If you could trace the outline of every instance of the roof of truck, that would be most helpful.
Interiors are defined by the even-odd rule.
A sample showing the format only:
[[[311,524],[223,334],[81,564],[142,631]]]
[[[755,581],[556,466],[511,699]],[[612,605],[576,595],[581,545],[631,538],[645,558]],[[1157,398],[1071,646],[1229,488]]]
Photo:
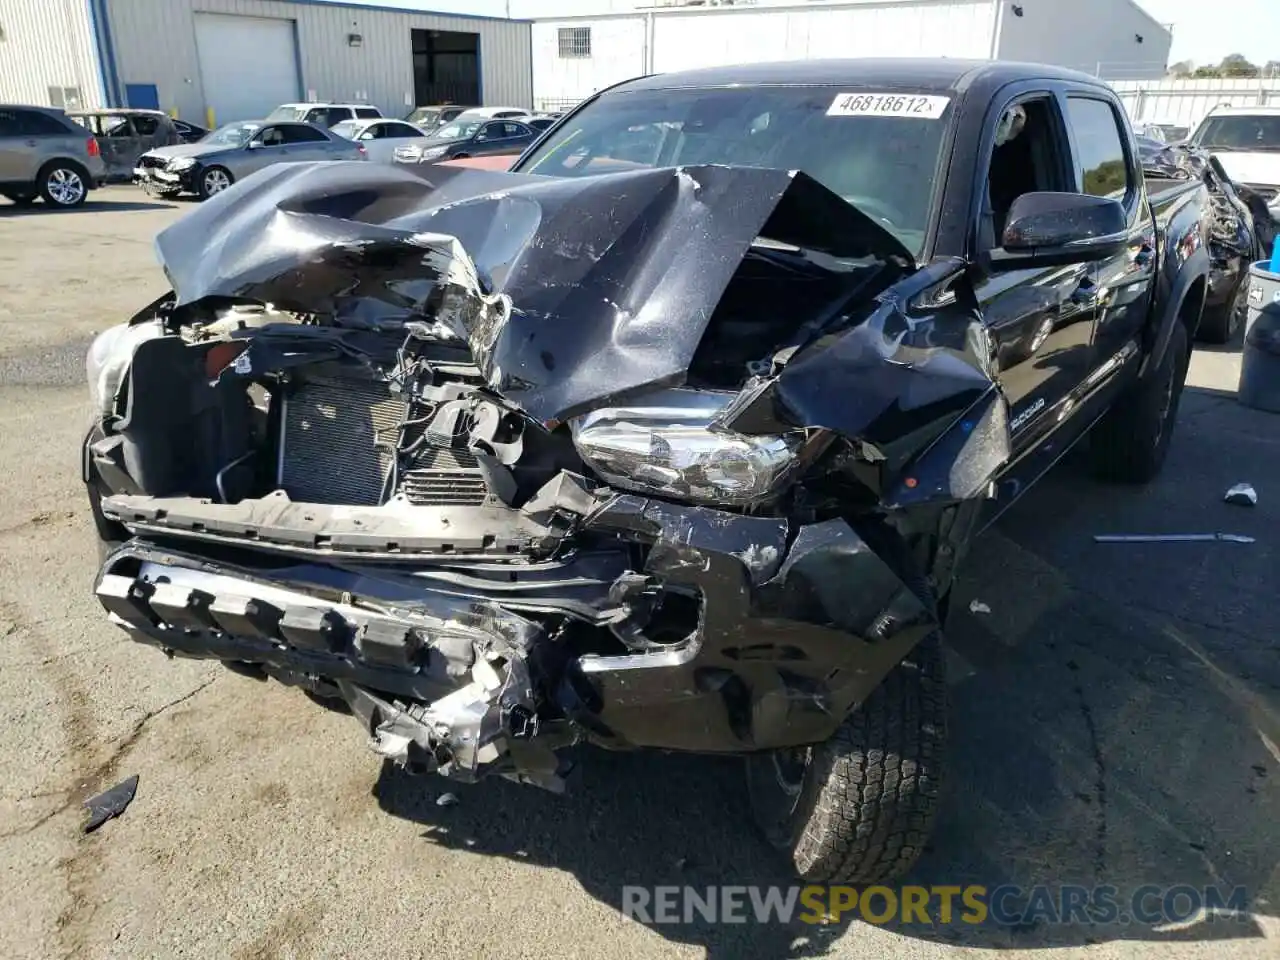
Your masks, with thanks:
[[[1050,65],[1017,62],[942,58],[858,58],[773,62],[704,68],[646,76],[619,85],[628,89],[666,89],[677,87],[748,85],[835,85],[839,84],[878,85],[940,91],[950,90],[961,91],[977,79],[1011,82],[1029,77],[1101,84],[1097,78],[1084,73]]]

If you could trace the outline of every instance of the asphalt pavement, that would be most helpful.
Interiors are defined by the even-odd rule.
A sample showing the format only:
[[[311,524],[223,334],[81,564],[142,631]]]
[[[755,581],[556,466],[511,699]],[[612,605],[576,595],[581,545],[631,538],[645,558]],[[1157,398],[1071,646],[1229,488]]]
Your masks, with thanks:
[[[909,882],[923,884],[1245,887],[1247,915],[1166,925],[1094,924],[682,924],[651,929],[622,916],[623,885],[788,883],[785,870],[749,827],[737,764],[693,758],[583,751],[574,793],[563,798],[500,781],[465,787],[382,768],[351,718],[317,708],[299,692],[140,647],[108,624],[91,594],[97,552],[79,477],[79,444],[88,416],[83,357],[92,333],[122,320],[166,289],[151,246],[155,233],[190,208],[124,187],[101,190],[81,212],[23,211],[0,201],[0,801],[0,957],[739,957],[958,958],[998,949],[1008,956],[1083,958],[1275,958],[1280,951],[1280,665],[1275,588],[1280,562],[1280,417],[1242,409],[1233,399],[1240,349],[1198,350],[1166,473],[1146,490],[1098,485],[1072,455],[977,543],[963,577],[951,631],[952,758],[942,822]],[[137,797],[123,816],[82,836],[84,798],[137,773]],[[1247,533],[1256,543],[1095,544],[1094,533],[1217,532]],[[1259,490],[1255,509],[1222,504],[1223,491],[1243,479]]]

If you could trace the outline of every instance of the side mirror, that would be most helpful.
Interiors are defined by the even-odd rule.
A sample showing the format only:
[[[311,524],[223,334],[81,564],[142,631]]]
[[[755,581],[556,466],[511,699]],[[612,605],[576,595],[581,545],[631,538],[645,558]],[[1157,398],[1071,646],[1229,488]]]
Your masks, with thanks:
[[[246,148],[250,150],[261,149],[266,145],[260,140],[252,140],[247,143]]]
[[[993,271],[1068,265],[1102,259],[1121,254],[1129,245],[1127,217],[1123,205],[1115,200],[1074,193],[1035,192],[1021,195],[1012,204],[1003,234],[1001,248],[990,253],[990,266]]]

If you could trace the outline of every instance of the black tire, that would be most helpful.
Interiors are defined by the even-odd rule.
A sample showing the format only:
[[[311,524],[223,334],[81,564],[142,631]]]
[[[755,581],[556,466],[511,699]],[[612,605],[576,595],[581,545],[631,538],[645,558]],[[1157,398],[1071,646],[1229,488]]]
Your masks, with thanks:
[[[48,206],[59,209],[73,209],[84,204],[90,188],[90,179],[88,173],[78,165],[69,161],[52,161],[44,166],[37,175],[37,186],[40,196]]]
[[[1152,481],[1163,467],[1176,419],[1190,358],[1190,343],[1187,328],[1180,317],[1175,323],[1165,355],[1159,367],[1124,393],[1094,428],[1090,440],[1090,454],[1095,473],[1102,479],[1115,482],[1140,484]]]
[[[1196,332],[1196,339],[1208,343],[1218,345],[1230,343],[1242,328],[1246,319],[1248,306],[1247,298],[1250,285],[1247,271],[1240,276],[1234,292],[1221,306],[1205,313]]]
[[[933,632],[894,669],[861,707],[847,718],[828,742],[808,749],[808,760],[800,780],[785,785],[775,754],[748,759],[748,787],[756,822],[773,845],[787,852],[797,873],[805,882],[864,884],[891,881],[910,869],[924,849],[938,811],[947,732],[947,701],[941,633]],[[790,811],[778,807],[778,800],[788,794],[793,798]],[[774,762],[774,783],[768,783],[766,762]]]
[[[33,205],[38,198],[37,194],[32,194],[5,192],[2,195],[16,205],[22,207],[29,207]]]
[[[235,177],[224,167],[216,165],[200,171],[196,183],[196,193],[202,201],[221,192],[235,182]],[[225,177],[225,186],[215,189],[216,184],[221,182]]]

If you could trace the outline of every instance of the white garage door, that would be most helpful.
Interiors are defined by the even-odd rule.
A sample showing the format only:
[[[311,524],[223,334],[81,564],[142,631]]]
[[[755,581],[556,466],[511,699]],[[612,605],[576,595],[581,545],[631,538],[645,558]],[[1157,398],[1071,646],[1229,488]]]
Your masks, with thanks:
[[[279,104],[299,100],[298,67],[294,22],[289,20],[197,13],[195,17],[197,46],[203,90],[207,105],[213,109],[216,124],[262,118]]]

